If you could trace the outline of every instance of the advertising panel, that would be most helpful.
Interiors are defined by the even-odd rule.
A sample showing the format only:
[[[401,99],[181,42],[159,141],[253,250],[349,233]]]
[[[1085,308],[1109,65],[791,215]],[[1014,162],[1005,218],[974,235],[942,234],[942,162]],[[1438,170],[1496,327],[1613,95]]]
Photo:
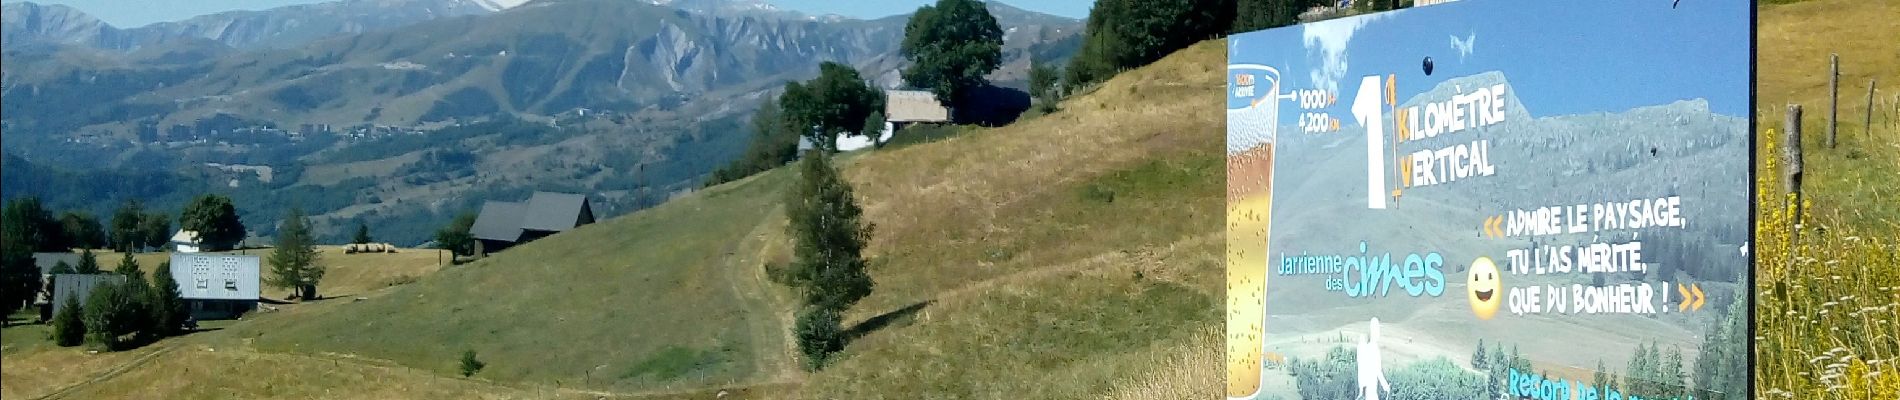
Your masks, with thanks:
[[[1751,221],[1750,4],[1746,2],[1623,2],[1603,3],[1472,0],[1343,18],[1235,35],[1228,40],[1227,397],[1234,399],[1739,399],[1746,395]]]

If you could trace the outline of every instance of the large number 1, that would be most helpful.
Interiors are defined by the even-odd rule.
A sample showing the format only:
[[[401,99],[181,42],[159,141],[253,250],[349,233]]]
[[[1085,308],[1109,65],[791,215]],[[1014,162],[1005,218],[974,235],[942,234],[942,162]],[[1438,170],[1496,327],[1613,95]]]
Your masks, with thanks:
[[[1383,155],[1383,95],[1381,76],[1374,75],[1364,77],[1351,107],[1351,112],[1359,124],[1364,127],[1367,140],[1367,202],[1369,209],[1386,209],[1385,182],[1386,173]]]

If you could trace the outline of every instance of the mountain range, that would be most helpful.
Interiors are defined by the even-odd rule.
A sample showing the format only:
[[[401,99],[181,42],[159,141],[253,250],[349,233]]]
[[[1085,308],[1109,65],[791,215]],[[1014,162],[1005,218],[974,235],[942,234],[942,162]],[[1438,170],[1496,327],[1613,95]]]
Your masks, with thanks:
[[[899,46],[908,15],[869,20],[808,15],[746,0],[538,0],[524,3],[482,0],[350,0],[257,11],[235,11],[127,29],[113,27],[67,6],[5,3],[4,62],[0,67],[0,120],[11,161],[39,164],[34,170],[157,169],[214,180],[212,187],[242,192],[245,185],[358,190],[357,201],[380,200],[381,205],[345,204],[309,209],[324,234],[341,235],[342,220],[422,220],[491,193],[529,188],[573,188],[609,200],[608,210],[627,211],[662,201],[737,154],[751,135],[738,127],[752,109],[786,81],[810,78],[823,60],[850,64],[880,87],[901,87]],[[1078,49],[1081,21],[988,3],[1006,33],[1005,66],[990,77],[1000,85],[1021,87],[1031,60],[1061,61]],[[521,127],[511,121],[535,121],[563,134],[527,129],[460,135],[476,161],[452,171],[431,171],[417,160],[455,141],[392,138],[487,123]],[[207,165],[269,167],[280,172],[271,182]],[[425,184],[404,182],[398,171],[455,177]],[[607,157],[634,157],[631,170],[602,167]],[[281,215],[282,204],[258,204],[251,212],[261,216]],[[398,230],[416,233],[391,240],[420,242],[428,230],[409,226]],[[3,188],[6,197],[42,192],[16,185]],[[340,179],[312,179],[301,171],[333,171]],[[372,179],[378,183],[336,187],[348,178]],[[57,207],[108,208],[101,204],[53,204]],[[555,148],[577,149],[588,156],[558,153]],[[600,188],[601,182],[627,182],[623,186]],[[647,193],[617,198],[612,193]]]

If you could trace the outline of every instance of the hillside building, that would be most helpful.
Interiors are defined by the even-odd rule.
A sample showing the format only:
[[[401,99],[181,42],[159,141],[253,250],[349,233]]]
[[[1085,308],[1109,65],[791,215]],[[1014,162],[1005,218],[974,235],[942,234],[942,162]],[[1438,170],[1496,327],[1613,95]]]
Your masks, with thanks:
[[[951,110],[939,103],[933,93],[926,91],[904,90],[885,90],[886,104],[883,111],[886,121],[882,127],[873,127],[878,129],[878,138],[874,141],[867,135],[840,134],[834,139],[836,147],[839,151],[851,151],[869,147],[879,143],[888,142],[899,129],[919,123],[946,123],[950,121]],[[798,146],[800,153],[816,147],[806,138],[801,137]]]
[[[120,284],[125,282],[126,276],[114,273],[103,273],[99,274],[58,274],[52,277],[51,303],[42,308],[42,319],[51,320],[51,315],[56,315],[66,305],[64,300],[69,297],[76,298],[82,307],[89,297],[94,289],[103,284],[108,283]]]
[[[585,196],[578,194],[547,192],[535,192],[526,202],[486,201],[469,232],[476,240],[474,252],[478,258],[507,248],[595,222],[595,217]]]
[[[196,231],[184,230],[180,230],[170,237],[169,243],[177,253],[199,253],[202,249],[202,244]]]
[[[260,260],[258,256],[239,255],[172,253],[170,259],[172,277],[192,316],[198,320],[233,319],[256,308],[260,295]]]

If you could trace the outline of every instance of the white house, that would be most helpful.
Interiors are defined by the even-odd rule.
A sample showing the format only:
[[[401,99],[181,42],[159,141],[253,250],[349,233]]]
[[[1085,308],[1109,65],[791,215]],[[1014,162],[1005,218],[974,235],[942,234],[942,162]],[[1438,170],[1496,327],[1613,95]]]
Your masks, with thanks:
[[[173,235],[170,239],[170,244],[174,246],[176,252],[183,253],[197,253],[201,251],[201,243],[198,237],[198,233],[194,231],[184,230],[180,230]]]
[[[874,143],[869,136],[839,134],[835,139],[836,148],[840,151],[850,151],[870,147],[877,143],[890,141],[896,131],[906,126],[918,123],[947,123],[950,119],[950,109],[940,104],[933,93],[926,91],[904,90],[885,90],[886,102],[884,111],[885,121],[884,126],[880,127],[878,137]],[[801,137],[798,148],[801,152],[813,148],[812,143],[807,139]]]

